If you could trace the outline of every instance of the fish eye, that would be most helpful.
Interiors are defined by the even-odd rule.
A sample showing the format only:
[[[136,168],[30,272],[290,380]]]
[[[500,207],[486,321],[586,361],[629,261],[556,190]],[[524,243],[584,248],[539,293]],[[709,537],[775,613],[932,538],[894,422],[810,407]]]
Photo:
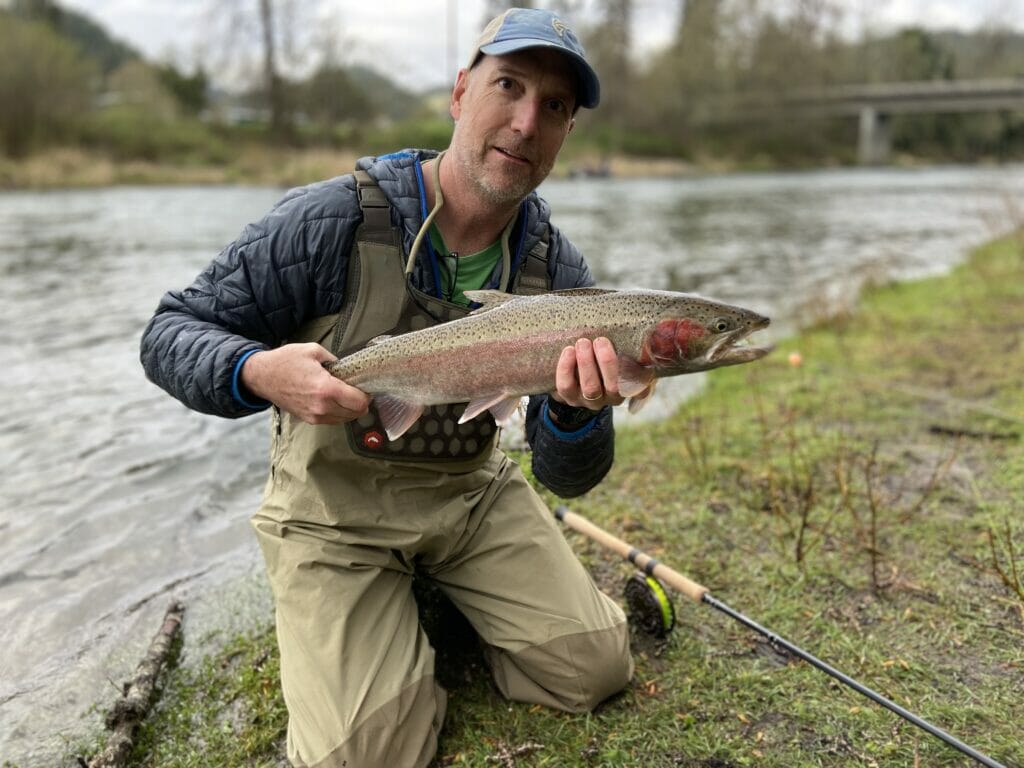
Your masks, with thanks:
[[[715,319],[712,323],[712,328],[717,332],[724,332],[730,329],[731,324],[727,318],[720,318]]]

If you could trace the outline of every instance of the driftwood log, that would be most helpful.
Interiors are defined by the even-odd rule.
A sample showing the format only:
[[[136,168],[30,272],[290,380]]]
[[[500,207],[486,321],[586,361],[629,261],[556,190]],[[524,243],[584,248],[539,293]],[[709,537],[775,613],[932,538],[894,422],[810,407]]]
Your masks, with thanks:
[[[124,685],[122,695],[106,717],[106,728],[112,732],[104,751],[84,764],[91,768],[119,768],[125,765],[132,749],[136,729],[145,718],[152,703],[153,695],[158,677],[171,651],[174,639],[181,625],[184,606],[179,602],[174,602],[167,608],[162,625],[150,644],[147,654],[137,667],[135,677]]]

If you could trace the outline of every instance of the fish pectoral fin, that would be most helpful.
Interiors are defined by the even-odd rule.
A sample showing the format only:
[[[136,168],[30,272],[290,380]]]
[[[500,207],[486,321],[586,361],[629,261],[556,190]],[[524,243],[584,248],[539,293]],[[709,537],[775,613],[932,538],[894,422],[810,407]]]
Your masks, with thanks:
[[[635,395],[630,398],[627,409],[630,414],[638,413],[646,404],[655,391],[657,379],[652,379],[646,390]]]
[[[391,395],[384,394],[374,396],[375,406],[390,440],[396,440],[408,430],[419,418],[423,413],[424,405],[407,401]]]
[[[473,310],[474,314],[488,311],[521,297],[516,294],[512,294],[497,290],[491,289],[476,290],[464,291],[464,295],[471,301],[480,304],[481,306]]]
[[[618,385],[620,394],[625,397],[631,398],[639,395],[646,389],[651,386],[655,379],[655,374],[653,366],[643,366],[633,358],[620,354],[618,358],[619,378]]]
[[[466,423],[485,411],[490,410],[496,421],[505,422],[513,415],[521,400],[519,395],[510,396],[504,392],[477,398],[469,402],[459,420],[459,424]]]

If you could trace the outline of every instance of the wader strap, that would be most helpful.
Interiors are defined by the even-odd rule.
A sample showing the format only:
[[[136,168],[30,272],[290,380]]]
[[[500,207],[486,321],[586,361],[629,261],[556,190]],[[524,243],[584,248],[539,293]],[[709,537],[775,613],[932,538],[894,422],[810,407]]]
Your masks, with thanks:
[[[394,329],[402,316],[403,302],[400,296],[388,301],[379,294],[371,296],[371,286],[389,285],[388,279],[397,270],[401,275],[403,267],[399,236],[390,219],[390,205],[377,184],[365,171],[356,170],[357,192],[363,220],[356,233],[356,243],[349,260],[346,282],[344,306],[331,343],[331,352],[339,357],[365,345],[372,337],[367,329]]]
[[[548,270],[548,252],[549,248],[548,233],[546,230],[544,235],[538,243],[528,253],[514,280],[511,292],[518,294],[531,295],[546,293],[551,290],[551,280]]]
[[[363,239],[376,242],[396,242],[393,234],[390,213],[390,206],[382,190],[367,172],[358,169],[353,172],[357,183],[357,192],[358,200],[363,216]]]

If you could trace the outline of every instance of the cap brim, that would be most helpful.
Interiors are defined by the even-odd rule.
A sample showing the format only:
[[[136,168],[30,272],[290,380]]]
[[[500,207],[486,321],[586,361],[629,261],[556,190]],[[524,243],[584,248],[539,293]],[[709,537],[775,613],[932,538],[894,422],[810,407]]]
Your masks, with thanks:
[[[522,50],[534,48],[547,48],[558,52],[566,56],[573,65],[577,73],[579,83],[578,106],[591,109],[596,107],[600,100],[600,90],[599,81],[595,72],[586,60],[574,52],[545,39],[529,38],[517,38],[517,39],[491,43],[480,47],[479,51],[484,54],[499,56]]]

